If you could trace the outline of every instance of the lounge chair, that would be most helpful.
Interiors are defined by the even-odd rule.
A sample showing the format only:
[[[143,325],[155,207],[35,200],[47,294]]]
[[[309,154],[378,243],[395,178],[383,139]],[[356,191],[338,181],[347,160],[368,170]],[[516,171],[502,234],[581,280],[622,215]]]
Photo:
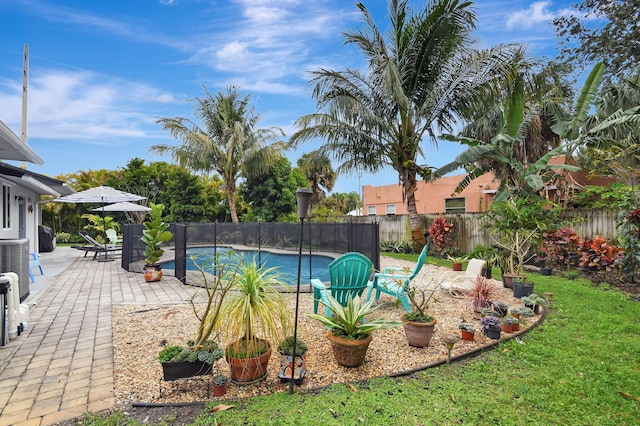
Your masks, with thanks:
[[[363,293],[371,276],[373,269],[373,262],[361,253],[353,252],[349,252],[338,257],[329,264],[330,280],[330,286],[326,286],[324,283],[317,279],[312,279],[311,284],[314,290],[314,313],[318,312],[319,301],[322,301],[326,308],[326,315],[331,317],[331,311],[328,307],[329,303],[327,296],[328,293],[342,305],[346,307],[349,299],[353,297],[360,297]]]
[[[423,248],[412,271],[408,271],[406,268],[388,267],[381,272],[375,274],[373,280],[368,283],[369,288],[366,300],[369,301],[372,293],[375,289],[376,294],[374,299],[378,300],[381,292],[389,294],[395,297],[400,301],[407,312],[411,309],[407,295],[411,281],[415,278],[422,268],[425,263],[428,249],[428,243]]]
[[[454,296],[459,296],[473,289],[478,276],[481,276],[482,271],[486,264],[486,261],[479,259],[472,258],[469,261],[464,272],[450,272],[445,275],[440,285],[442,289]]]
[[[122,250],[122,246],[109,244],[104,244],[99,242],[85,232],[81,231],[80,230],[79,235],[87,242],[81,246],[71,246],[74,248],[85,252],[84,257],[87,257],[88,253],[93,253],[93,259],[95,260],[99,253],[104,253],[106,257],[109,252],[113,252]]]

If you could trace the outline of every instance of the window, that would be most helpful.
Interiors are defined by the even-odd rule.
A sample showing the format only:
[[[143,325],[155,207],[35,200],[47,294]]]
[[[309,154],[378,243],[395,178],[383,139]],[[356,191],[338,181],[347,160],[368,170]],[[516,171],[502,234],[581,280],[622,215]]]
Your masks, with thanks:
[[[463,213],[466,211],[465,204],[465,198],[451,198],[449,199],[445,199],[445,213]]]
[[[396,213],[396,206],[395,204],[391,204],[386,206],[386,214],[389,215],[395,215]]]
[[[3,183],[2,188],[2,229],[9,229],[11,226],[11,187]]]
[[[376,213],[376,206],[368,206],[367,209],[367,214],[370,215],[375,215]]]

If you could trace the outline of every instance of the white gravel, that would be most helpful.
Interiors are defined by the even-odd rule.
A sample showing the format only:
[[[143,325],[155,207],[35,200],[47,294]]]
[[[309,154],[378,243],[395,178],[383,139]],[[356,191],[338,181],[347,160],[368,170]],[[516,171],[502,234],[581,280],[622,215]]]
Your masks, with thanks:
[[[191,402],[207,400],[207,382],[212,376],[169,382],[162,381],[162,368],[156,357],[164,342],[171,344],[184,344],[194,336],[197,323],[189,304],[158,305],[127,305],[113,306],[113,327],[115,391],[118,403],[145,402]],[[439,290],[437,294],[438,302],[433,304],[429,311],[437,320],[435,335],[427,348],[415,348],[408,346],[402,327],[375,332],[363,366],[355,368],[345,368],[335,362],[326,335],[326,328],[318,322],[308,318],[303,314],[312,312],[312,293],[300,294],[300,311],[298,335],[308,344],[307,374],[301,388],[312,388],[325,386],[335,383],[345,383],[412,370],[446,359],[447,349],[441,337],[448,333],[459,336],[458,324],[464,320],[477,322],[468,299],[454,298]],[[243,386],[230,385],[227,393],[223,398],[245,397],[285,391],[289,389],[289,384],[281,384],[277,376],[279,359],[276,353],[271,357],[267,379],[258,384]],[[394,299],[382,294],[378,303],[382,306],[368,319],[380,317],[399,319],[403,311],[401,307],[397,307]],[[430,285],[449,270],[427,264],[415,280],[416,285],[424,286]],[[453,355],[470,351],[491,342],[477,330],[475,342],[460,341],[454,346]],[[503,288],[501,282],[493,280],[498,290],[498,299],[506,302],[511,306],[519,306],[518,299],[513,298],[511,290]],[[389,266],[412,267],[412,263],[381,256],[382,268]],[[222,358],[214,364],[215,372],[228,375],[229,369]],[[295,294],[285,294],[287,301],[293,313],[295,305]],[[531,326],[538,318],[534,317],[529,322],[524,328]]]

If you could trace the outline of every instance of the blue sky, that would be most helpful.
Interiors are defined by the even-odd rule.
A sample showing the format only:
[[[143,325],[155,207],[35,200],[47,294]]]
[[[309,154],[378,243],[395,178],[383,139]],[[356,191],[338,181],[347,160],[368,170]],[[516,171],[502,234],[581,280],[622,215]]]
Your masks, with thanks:
[[[301,116],[314,111],[308,72],[323,67],[339,70],[362,66],[361,58],[353,48],[343,46],[342,32],[362,26],[354,1],[336,0],[85,0],[0,0],[0,117],[19,137],[21,130],[23,51],[25,43],[29,45],[28,144],[46,161],[43,166],[28,164],[28,170],[52,176],[86,170],[123,168],[131,158],[138,157],[153,161],[171,161],[170,157],[147,153],[151,144],[176,143],[155,121],[160,117],[193,116],[192,104],[187,101],[201,95],[203,84],[212,93],[224,91],[229,84],[238,85],[243,94],[251,94],[253,107],[262,115],[261,127],[279,126],[288,136],[293,133],[293,122]],[[529,55],[555,57],[557,50],[551,19],[567,12],[568,1],[481,0],[474,3],[478,16],[477,47],[489,47],[501,43],[519,42],[528,45]],[[338,179],[333,192],[360,191],[360,185],[383,185],[397,183],[397,175],[390,170],[375,176],[342,175]],[[435,148],[425,141],[426,158],[419,161],[436,167],[451,161],[461,148],[455,144],[442,142]],[[387,0],[363,0],[381,29],[387,26]],[[287,154],[293,165],[301,154],[315,149],[314,143]],[[425,6],[426,0],[410,0],[410,6],[415,9]]]

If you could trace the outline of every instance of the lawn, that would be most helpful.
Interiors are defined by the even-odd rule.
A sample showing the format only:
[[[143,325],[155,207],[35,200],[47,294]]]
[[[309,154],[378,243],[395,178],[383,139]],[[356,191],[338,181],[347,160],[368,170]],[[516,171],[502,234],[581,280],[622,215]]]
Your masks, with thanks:
[[[555,276],[545,277],[530,273],[537,293],[553,292],[553,301],[545,320],[540,326],[520,339],[503,343],[494,350],[468,360],[423,371],[410,377],[375,379],[351,385],[335,385],[329,388],[290,395],[283,393],[237,401],[225,401],[232,409],[213,413],[210,409],[221,402],[211,403],[193,424],[251,425],[450,425],[461,424],[486,425],[638,425],[640,417],[640,303],[604,285],[596,286],[586,279],[569,280]]]

